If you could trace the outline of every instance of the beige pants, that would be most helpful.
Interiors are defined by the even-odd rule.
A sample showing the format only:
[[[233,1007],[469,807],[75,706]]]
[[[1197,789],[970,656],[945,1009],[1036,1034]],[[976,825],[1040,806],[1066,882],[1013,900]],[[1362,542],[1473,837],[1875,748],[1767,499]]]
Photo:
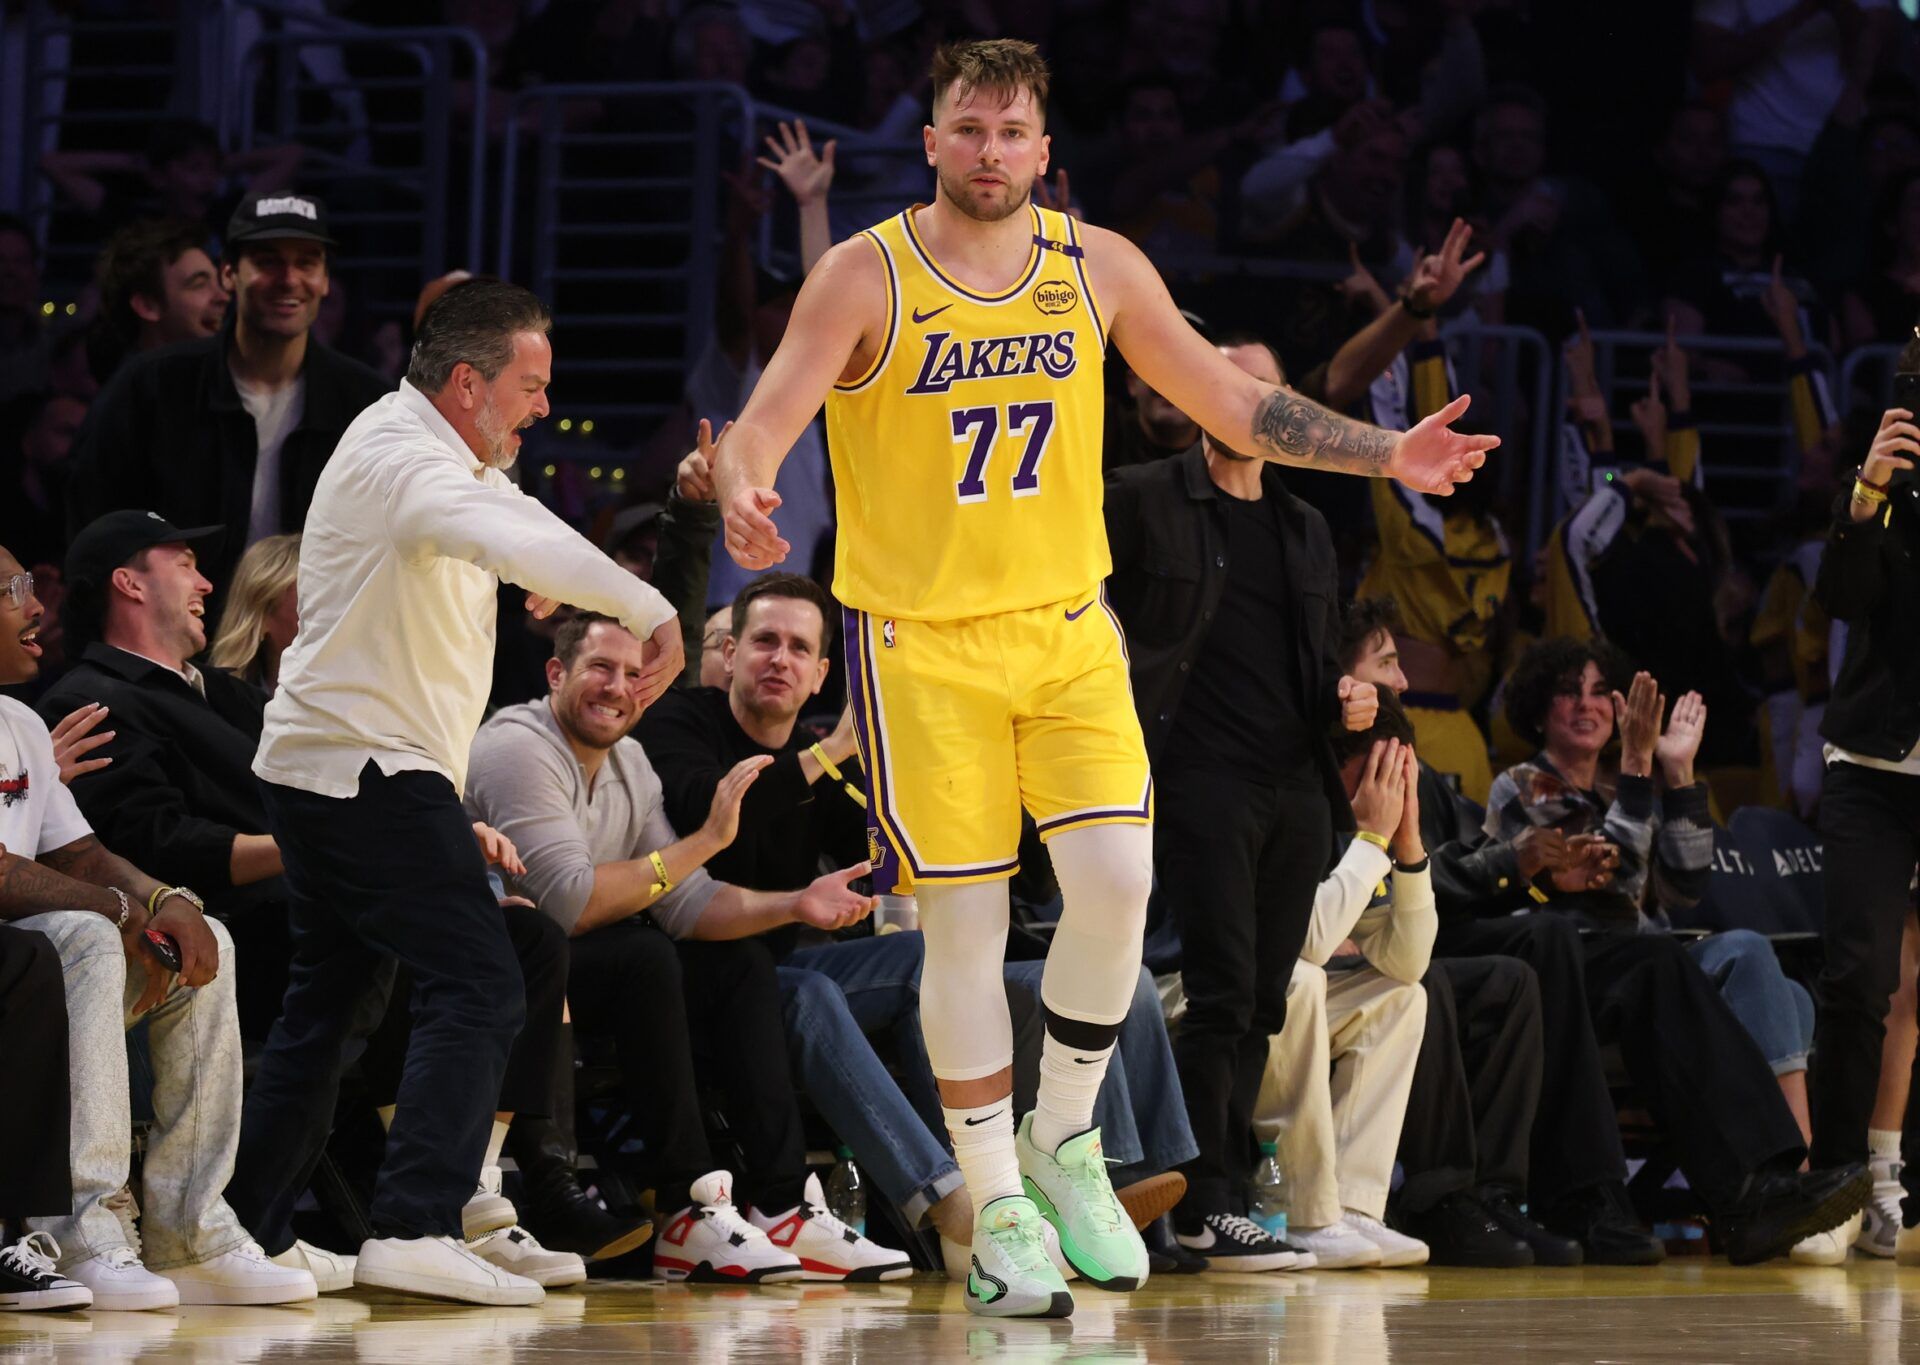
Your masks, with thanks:
[[[1306,962],[1297,963],[1289,984],[1286,1025],[1270,1042],[1268,1061],[1254,1112],[1254,1127],[1261,1141],[1273,1141],[1288,1186],[1290,1226],[1316,1228],[1335,1222],[1347,1207],[1378,1218],[1384,1215],[1394,1163],[1427,1013],[1424,988],[1396,981],[1369,967],[1330,973]]]

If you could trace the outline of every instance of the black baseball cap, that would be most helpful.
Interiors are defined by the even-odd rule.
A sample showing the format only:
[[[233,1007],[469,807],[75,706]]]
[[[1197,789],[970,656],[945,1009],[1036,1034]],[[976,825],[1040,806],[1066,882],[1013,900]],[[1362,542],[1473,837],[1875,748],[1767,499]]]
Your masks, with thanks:
[[[329,234],[327,211],[324,202],[314,196],[289,193],[249,194],[240,201],[230,219],[225,240],[229,245],[277,239],[293,239],[315,241],[331,247],[338,244]]]
[[[156,545],[182,543],[191,544],[217,537],[225,531],[223,525],[181,529],[154,511],[127,509],[105,513],[82,529],[71,543],[65,562],[65,579],[68,590],[99,594],[113,572],[142,551]]]

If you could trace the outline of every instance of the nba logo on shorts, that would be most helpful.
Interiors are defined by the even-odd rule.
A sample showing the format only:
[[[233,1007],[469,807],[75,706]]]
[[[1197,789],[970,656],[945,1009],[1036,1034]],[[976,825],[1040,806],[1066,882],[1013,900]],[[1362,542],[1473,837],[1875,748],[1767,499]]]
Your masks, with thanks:
[[[882,634],[884,646],[890,649],[895,646],[895,622],[891,618],[883,621]]]
[[[882,838],[882,833],[877,827],[868,827],[866,832],[869,852],[869,861],[874,872],[878,872],[886,865],[887,842]]]

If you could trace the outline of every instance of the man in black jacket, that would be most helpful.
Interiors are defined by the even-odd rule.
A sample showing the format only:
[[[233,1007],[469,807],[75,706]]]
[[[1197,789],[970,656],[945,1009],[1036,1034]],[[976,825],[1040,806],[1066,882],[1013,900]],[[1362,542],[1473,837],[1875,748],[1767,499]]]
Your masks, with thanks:
[[[1376,689],[1341,677],[1333,656],[1337,567],[1325,519],[1289,493],[1276,466],[1242,457],[1206,438],[1180,456],[1117,470],[1108,479],[1104,514],[1115,567],[1108,589],[1127,636],[1131,678],[1158,789],[1155,835],[1156,877],[1181,940],[1187,1010],[1174,1051],[1199,1156],[1185,1168],[1190,1189],[1174,1215],[1180,1241],[1221,1267],[1288,1268],[1293,1251],[1244,1222],[1244,1184],[1252,1163],[1251,1119],[1271,1036],[1285,1023],[1285,989],[1309,925],[1314,890],[1330,862],[1333,826],[1352,817],[1326,735],[1337,716],[1356,731],[1372,724]],[[1224,340],[1221,351],[1259,379],[1281,383],[1277,359],[1263,341]]]
[[[74,533],[109,509],[151,506],[178,525],[221,524],[233,529],[204,564],[213,581],[225,585],[246,546],[268,535],[301,529],[318,477],[343,432],[359,413],[392,386],[374,371],[325,347],[309,335],[328,288],[330,238],[324,204],[312,196],[248,195],[233,215],[220,272],[222,286],[234,296],[231,325],[216,336],[171,346],[130,359],[97,398],[77,443],[69,488],[68,529]]]
[[[1865,1161],[1889,1002],[1898,984],[1901,939],[1920,842],[1920,578],[1914,555],[1920,544],[1920,486],[1913,473],[1920,437],[1913,412],[1897,407],[1885,412],[1876,438],[1852,488],[1841,495],[1813,591],[1818,606],[1848,627],[1843,662],[1820,730],[1827,743],[1819,821],[1825,844],[1825,963],[1816,988],[1816,1054],[1810,1080],[1815,1164]],[[1902,1141],[1904,1199],[1895,1255],[1901,1265],[1920,1264],[1920,1086],[1910,1094]],[[1902,377],[1920,371],[1919,337],[1905,348],[1897,365]]]

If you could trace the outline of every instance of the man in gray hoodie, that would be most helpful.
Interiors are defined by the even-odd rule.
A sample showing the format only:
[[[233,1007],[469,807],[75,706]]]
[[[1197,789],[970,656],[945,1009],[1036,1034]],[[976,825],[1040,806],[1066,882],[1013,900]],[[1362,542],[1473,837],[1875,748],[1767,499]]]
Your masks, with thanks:
[[[864,864],[825,875],[794,893],[755,892],[712,879],[703,865],[737,836],[740,801],[769,760],[753,757],[734,766],[716,792],[704,824],[682,837],[666,819],[660,781],[630,731],[642,708],[643,643],[609,618],[586,614],[562,626],[548,670],[550,697],[499,711],[476,735],[471,758],[466,805],[509,828],[526,868],[507,884],[557,921],[571,936],[570,1004],[577,1029],[614,1038],[625,1083],[659,1182],[659,1208],[681,1210],[665,1220],[654,1249],[654,1270],[663,1277],[761,1282],[788,1279],[889,1279],[911,1273],[908,1259],[871,1243],[828,1213],[817,1177],[808,1175],[773,959],[756,934],[793,922],[831,931],[866,917],[873,903],[848,885],[870,869]],[[712,1169],[695,1075],[712,1075],[735,1101],[729,1113],[749,1166],[745,1217],[732,1197],[731,1176]],[[866,1043],[851,1025],[849,1045]]]

